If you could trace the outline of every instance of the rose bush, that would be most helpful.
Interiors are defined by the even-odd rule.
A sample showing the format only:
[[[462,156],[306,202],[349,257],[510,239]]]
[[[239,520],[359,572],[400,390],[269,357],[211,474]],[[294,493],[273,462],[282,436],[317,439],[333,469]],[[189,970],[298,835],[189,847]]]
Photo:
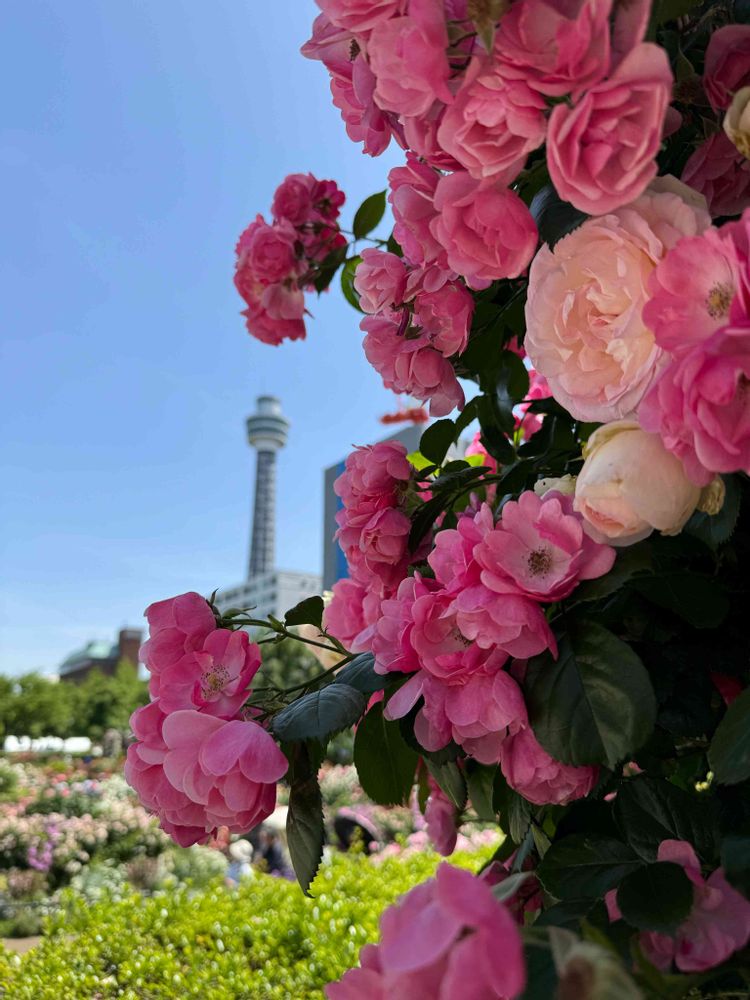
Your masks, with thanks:
[[[343,293],[360,312],[365,354],[386,387],[425,403],[436,418],[413,455],[393,442],[355,449],[336,484],[338,537],[349,567],[327,606],[312,596],[279,620],[257,621],[241,608],[223,615],[211,602],[168,603],[151,624],[152,704],[136,717],[128,773],[172,835],[199,840],[219,825],[246,828],[272,807],[274,783],[287,773],[289,846],[300,884],[308,889],[321,856],[324,827],[317,775],[323,745],[338,731],[355,726],[354,761],[364,791],[383,806],[417,800],[440,850],[450,851],[457,826],[467,817],[499,824],[506,835],[483,881],[442,870],[383,917],[381,943],[362,952],[360,966],[329,987],[329,996],[518,996],[540,996],[695,997],[744,996],[750,986],[750,782],[746,567],[750,552],[750,161],[744,156],[748,76],[746,14],[741,4],[495,0],[323,0],[303,55],[323,63],[349,136],[377,156],[394,140],[405,160],[354,214],[349,240],[338,224],[343,197],[334,184],[300,173],[285,180],[274,199],[272,225],[256,218],[239,238],[236,277],[251,335],[270,343],[303,337],[304,292],[325,291],[340,268]],[[259,642],[313,641],[324,668],[298,685],[250,690],[255,656],[235,634],[245,626],[260,629]],[[508,930],[509,914],[524,914],[524,928]],[[379,228],[390,204],[393,232]]]

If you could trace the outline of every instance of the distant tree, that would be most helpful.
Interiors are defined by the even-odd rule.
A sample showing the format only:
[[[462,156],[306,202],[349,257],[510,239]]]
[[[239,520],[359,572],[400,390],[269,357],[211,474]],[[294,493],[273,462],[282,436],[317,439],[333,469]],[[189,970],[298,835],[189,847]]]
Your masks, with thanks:
[[[318,674],[322,669],[318,661],[305,645],[295,640],[287,639],[279,644],[265,644],[261,646],[262,665],[253,683],[253,687],[260,687],[269,683],[283,689],[300,684]]]
[[[32,673],[21,676],[12,685],[12,695],[9,699],[9,709],[5,724],[8,733],[35,738],[50,736],[66,738],[72,735],[78,735],[77,712],[79,701],[78,691],[71,685],[52,682],[38,674]]]
[[[116,729],[123,733],[129,731],[129,718],[133,711],[148,701],[148,690],[147,683],[139,679],[131,663],[121,660],[113,676],[107,676],[97,670],[91,671],[77,689],[80,700],[79,725],[80,735],[88,735],[92,740],[99,741],[107,729]]]

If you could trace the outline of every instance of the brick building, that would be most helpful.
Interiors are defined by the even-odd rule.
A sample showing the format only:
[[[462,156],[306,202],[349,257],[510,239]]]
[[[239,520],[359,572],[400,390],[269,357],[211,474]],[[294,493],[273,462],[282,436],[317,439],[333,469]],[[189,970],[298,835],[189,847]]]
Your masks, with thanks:
[[[139,629],[124,628],[120,630],[116,643],[97,641],[89,642],[85,647],[70,654],[60,666],[59,671],[60,681],[81,682],[92,670],[97,670],[106,675],[110,676],[114,674],[118,665],[122,661],[132,663],[134,671],[138,669],[138,651],[143,639],[143,632]]]

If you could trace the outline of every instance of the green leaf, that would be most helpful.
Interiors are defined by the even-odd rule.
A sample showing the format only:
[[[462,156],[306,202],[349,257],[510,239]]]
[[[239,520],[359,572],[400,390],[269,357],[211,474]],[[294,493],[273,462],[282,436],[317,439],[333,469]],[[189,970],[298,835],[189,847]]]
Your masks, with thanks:
[[[548,939],[542,937],[537,930],[526,928],[524,934],[524,954],[527,973],[525,989],[519,1000],[550,1000],[559,996],[558,989],[558,975],[554,958]]]
[[[652,23],[656,26],[660,26],[667,22],[676,20],[688,14],[701,0],[655,0],[654,7],[652,13]]]
[[[693,905],[693,885],[680,865],[670,862],[656,862],[631,873],[622,880],[617,891],[617,903],[624,919],[631,925],[640,930],[671,934],[687,917]]]
[[[387,679],[384,675],[376,673],[374,669],[375,659],[373,653],[361,653],[335,674],[334,684],[346,684],[363,693],[368,694],[381,690],[385,687]]]
[[[369,234],[381,221],[385,212],[386,200],[386,192],[382,191],[372,195],[365,199],[355,213],[352,228],[355,238],[359,239]]]
[[[696,628],[717,628],[729,612],[729,603],[723,590],[715,578],[681,571],[660,573],[652,576],[637,579],[633,585],[640,594],[652,603],[673,612]]]
[[[323,599],[319,596],[313,596],[302,601],[286,612],[285,617],[285,625],[289,627],[297,625],[310,624],[315,626],[319,629],[322,628],[322,617],[324,609],[324,604]]]
[[[750,686],[732,702],[714,735],[708,753],[708,760],[717,781],[722,784],[735,784],[750,778]]]
[[[453,443],[456,431],[454,422],[450,419],[441,419],[429,426],[421,436],[419,450],[422,455],[438,465],[442,463],[449,449]]]
[[[662,778],[641,775],[622,783],[615,800],[614,811],[618,825],[628,843],[638,855],[648,862],[656,861],[659,844],[668,839],[689,841],[704,861],[711,862],[716,854],[717,823],[713,801],[697,793],[691,794]]]
[[[587,219],[587,215],[561,199],[552,185],[546,185],[533,198],[530,207],[530,212],[537,225],[541,241],[549,245],[550,249],[563,237],[571,232]]]
[[[501,364],[501,369],[498,381],[498,391],[511,406],[524,400],[529,390],[529,373],[521,358],[514,351],[504,350],[500,356]]]
[[[611,570],[603,576],[596,579],[585,581],[577,588],[571,598],[570,605],[603,599],[615,593],[635,576],[649,572],[652,566],[649,545],[639,544],[618,550],[617,558]]]
[[[461,771],[455,761],[450,761],[440,764],[426,757],[426,764],[430,773],[442,790],[459,810],[463,810],[467,800],[467,787],[465,779]]]
[[[499,822],[501,827],[515,844],[521,844],[529,829],[532,807],[520,794],[510,787],[499,769],[496,771],[493,793],[493,811],[499,815]]]
[[[325,258],[319,266],[318,272],[314,280],[314,287],[319,294],[328,288],[337,270],[345,260],[348,249],[348,244],[334,250]]]
[[[342,270],[340,281],[342,291],[347,302],[360,312],[363,312],[359,303],[359,297],[353,283],[356,269],[362,259],[360,256],[355,256],[346,261]]]
[[[481,765],[469,758],[466,764],[465,773],[469,799],[479,819],[483,821],[492,822],[496,820],[496,815],[493,805],[493,788],[497,766],[489,766]]]
[[[545,889],[554,897],[561,900],[598,899],[615,886],[627,875],[643,866],[643,862],[626,844],[611,838],[597,838],[579,834],[574,834],[554,843],[538,868],[537,873]]]
[[[388,238],[386,246],[387,251],[399,257],[403,257],[403,249],[397,241],[393,233],[391,233]]]
[[[718,514],[712,516],[702,512],[694,513],[684,530],[700,540],[713,549],[717,548],[732,536],[738,519],[741,500],[741,494],[738,476],[723,476],[726,492],[724,503]]]
[[[549,651],[529,661],[525,684],[532,728],[539,742],[555,758],[566,764],[581,765],[604,763],[611,767],[644,744],[653,730],[656,714],[656,701],[649,676],[640,659],[629,646],[606,629],[592,621],[579,621],[571,633],[560,640],[558,660]]]
[[[457,439],[470,423],[477,418],[477,396],[468,401],[461,412],[455,420],[455,439]]]
[[[322,742],[332,735],[356,723],[363,713],[367,699],[365,694],[344,683],[333,683],[317,691],[304,695],[293,702],[274,717],[271,728],[277,738],[284,741],[317,740]]]
[[[750,835],[729,835],[723,841],[721,847],[721,865],[728,881],[746,896],[750,896]]]
[[[316,774],[306,754],[306,748],[301,747],[297,749],[299,756],[292,766],[292,773],[296,775],[291,781],[286,827],[287,841],[292,864],[299,883],[305,895],[309,895],[309,887],[314,878],[322,859],[324,839],[324,824],[321,793]]]
[[[382,702],[371,707],[358,726],[354,744],[354,761],[361,785],[368,796],[380,805],[399,805],[406,804],[415,779],[415,772],[419,758],[417,753],[403,740],[397,720],[393,722],[384,720]]]

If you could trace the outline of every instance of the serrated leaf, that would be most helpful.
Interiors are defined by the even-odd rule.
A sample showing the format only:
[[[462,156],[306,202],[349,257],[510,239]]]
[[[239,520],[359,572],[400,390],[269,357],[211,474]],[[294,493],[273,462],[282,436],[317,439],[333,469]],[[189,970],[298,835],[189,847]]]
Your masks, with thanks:
[[[324,609],[324,603],[322,597],[318,596],[312,596],[300,602],[285,613],[285,625],[289,627],[299,625],[309,624],[322,629],[322,617]]]
[[[382,191],[374,194],[365,199],[357,210],[355,214],[352,226],[354,237],[358,239],[368,235],[381,221],[385,212],[386,200],[386,192]]]
[[[427,757],[426,762],[428,770],[441,789],[459,810],[463,810],[467,800],[467,787],[465,778],[455,761],[449,761],[439,764]]]
[[[492,887],[493,896],[500,902],[506,902],[511,899],[518,891],[523,884],[532,876],[532,872],[519,872],[510,875],[501,882]]]
[[[370,694],[383,689],[388,679],[383,675],[376,673],[374,668],[375,658],[372,653],[361,653],[337,672],[334,678],[334,684],[346,684],[363,693]]]
[[[358,726],[354,744],[354,761],[362,788],[369,797],[380,805],[402,805],[407,803],[414,781],[419,756],[404,740],[397,721],[390,722],[384,719],[382,703],[372,706]]]
[[[722,784],[735,784],[750,778],[750,686],[732,702],[714,735],[708,753],[708,760],[717,781]]]
[[[469,799],[474,810],[481,821],[492,822],[497,818],[493,805],[493,790],[497,766],[492,767],[479,764],[472,760],[467,760],[465,774]]]
[[[652,732],[656,716],[656,701],[648,673],[633,649],[602,626],[590,621],[581,621],[560,641],[558,659],[554,660],[550,651],[529,661],[524,685],[533,730],[541,745],[555,758],[566,764],[583,765],[604,763],[611,767],[644,744]]]
[[[589,837],[585,835],[575,834],[554,843],[536,871],[545,889],[554,897],[561,900],[600,899],[610,889],[614,887],[628,874],[643,866],[644,862],[632,850],[629,846],[615,839]]]
[[[311,739],[323,742],[335,733],[351,726],[362,716],[367,700],[366,695],[347,684],[341,683],[334,683],[298,698],[274,717],[271,727],[274,734],[279,740],[292,742]]]
[[[537,225],[541,241],[548,244],[551,250],[559,240],[574,230],[588,218],[587,214],[577,209],[569,203],[562,200],[551,184],[542,188],[533,198],[530,207],[530,212]]]
[[[730,539],[735,529],[739,514],[741,502],[741,494],[738,476],[723,476],[726,490],[724,504],[718,514],[711,515],[701,512],[694,513],[684,530],[694,537],[698,538],[711,548],[715,549]]]
[[[362,259],[359,255],[346,260],[341,272],[340,282],[343,295],[349,304],[353,306],[357,311],[362,312],[359,302],[359,297],[353,283],[356,269]]]
[[[499,769],[496,771],[493,792],[493,810],[498,816],[500,826],[515,844],[521,844],[529,831],[531,816],[531,805],[520,794],[510,787]],[[533,836],[530,840],[529,848],[533,840]]]
[[[313,880],[322,859],[324,840],[324,823],[322,807],[322,798],[317,777],[313,774],[292,783],[290,791],[286,827],[288,849],[297,879],[305,895],[309,895],[309,887]]]
[[[693,904],[693,885],[680,865],[670,862],[655,862],[625,876],[617,890],[617,903],[624,919],[632,926],[641,930],[670,934],[688,917]]]
[[[421,436],[419,450],[422,455],[439,466],[443,461],[454,440],[456,430],[454,422],[450,419],[441,419],[430,425]]]

